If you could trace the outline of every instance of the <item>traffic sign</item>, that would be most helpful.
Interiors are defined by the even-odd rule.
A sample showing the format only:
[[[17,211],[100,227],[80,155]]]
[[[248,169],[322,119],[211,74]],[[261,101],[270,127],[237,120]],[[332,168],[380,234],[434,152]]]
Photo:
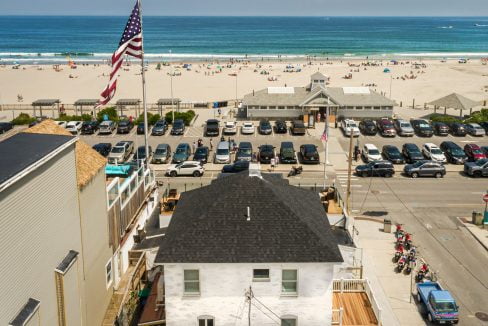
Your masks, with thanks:
[[[484,202],[487,203],[488,203],[488,194],[484,194],[483,197]]]

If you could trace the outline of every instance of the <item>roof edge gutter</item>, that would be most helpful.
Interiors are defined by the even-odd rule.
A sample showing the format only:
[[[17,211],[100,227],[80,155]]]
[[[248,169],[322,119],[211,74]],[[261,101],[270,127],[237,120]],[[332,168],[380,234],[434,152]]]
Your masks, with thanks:
[[[0,193],[27,175],[46,163],[53,158],[58,154],[70,146],[78,141],[78,137],[75,137],[60,146],[39,160],[24,169],[0,185]]]

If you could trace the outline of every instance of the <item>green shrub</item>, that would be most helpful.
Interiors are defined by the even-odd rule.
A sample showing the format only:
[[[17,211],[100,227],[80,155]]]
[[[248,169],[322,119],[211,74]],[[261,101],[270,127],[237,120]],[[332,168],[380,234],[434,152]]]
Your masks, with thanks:
[[[65,115],[59,115],[61,116],[57,119],[55,120],[60,121],[68,121],[66,122],[73,121],[90,121],[92,120],[92,116],[89,114],[84,114],[80,116],[74,116],[76,115],[71,116],[67,115],[63,114]]]
[[[484,108],[477,112],[474,112],[470,117],[465,120],[465,123],[476,123],[487,122],[488,120],[488,108]]]
[[[150,125],[154,125],[157,121],[161,119],[161,116],[158,114],[153,114],[148,112],[147,114],[148,120],[148,124]],[[144,121],[144,115],[143,113],[133,122],[136,124],[138,124]]]
[[[457,122],[462,122],[462,119],[455,117],[447,115],[439,114],[434,114],[430,116],[430,120],[433,122],[442,122],[448,124],[449,124]]]
[[[97,113],[97,118],[98,122],[102,122],[103,120],[104,115],[108,115],[108,119],[112,121],[118,122],[119,120],[119,119],[116,108],[114,107],[108,107],[102,110]]]
[[[19,116],[18,116],[12,120],[12,124],[17,125],[27,125],[31,123],[36,121],[36,118],[28,116],[30,115],[25,113],[20,113]]]
[[[178,119],[182,119],[187,127],[195,116],[195,112],[192,110],[188,110],[190,111],[182,112],[175,112],[174,114],[175,120]],[[165,119],[168,124],[172,124],[172,111],[171,111],[167,113],[166,112]]]

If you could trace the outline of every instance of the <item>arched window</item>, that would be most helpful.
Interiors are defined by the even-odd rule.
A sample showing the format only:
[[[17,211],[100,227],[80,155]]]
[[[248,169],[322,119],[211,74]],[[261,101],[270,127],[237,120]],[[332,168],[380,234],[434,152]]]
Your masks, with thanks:
[[[298,324],[297,320],[297,316],[293,315],[285,315],[281,317],[281,326],[297,326]]]
[[[215,319],[213,316],[207,315],[202,315],[197,318],[198,320],[198,326],[215,326]]]

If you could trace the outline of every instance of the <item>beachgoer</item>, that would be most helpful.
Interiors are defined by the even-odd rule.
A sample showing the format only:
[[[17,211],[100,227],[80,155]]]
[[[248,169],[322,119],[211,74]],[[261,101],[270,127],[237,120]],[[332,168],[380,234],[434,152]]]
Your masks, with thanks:
[[[270,161],[271,167],[274,171],[275,165],[275,159],[273,156]]]
[[[210,151],[214,150],[213,149],[213,144],[212,139],[211,137],[209,143],[210,147]]]
[[[196,149],[196,143],[197,142],[193,141],[192,146],[193,153],[195,153]]]

